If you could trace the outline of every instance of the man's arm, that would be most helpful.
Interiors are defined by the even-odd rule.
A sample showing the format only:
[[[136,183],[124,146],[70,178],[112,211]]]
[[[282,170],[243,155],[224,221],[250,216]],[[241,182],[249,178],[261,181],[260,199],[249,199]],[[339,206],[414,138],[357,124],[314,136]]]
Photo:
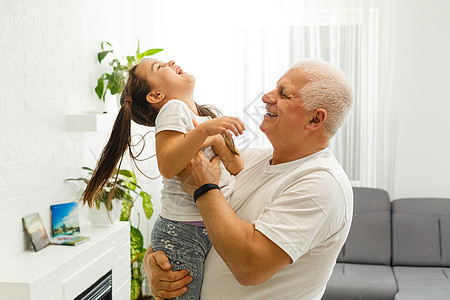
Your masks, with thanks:
[[[202,216],[213,246],[232,272],[241,285],[256,285],[265,282],[282,268],[291,262],[291,257],[277,245],[256,229],[253,224],[248,223],[238,218],[219,190],[210,190],[197,199],[197,206]],[[211,162],[207,160],[202,151],[199,151],[185,170],[177,176],[183,184],[188,193],[192,195],[197,188],[207,183],[218,183],[219,176],[218,157],[213,158]]]
[[[269,279],[283,267],[291,262],[290,257],[277,245],[256,229],[253,224],[248,223],[238,218],[222,194],[219,190],[211,190],[200,197],[197,201],[197,206],[202,216],[210,238],[213,245],[216,250],[230,269],[240,284],[245,285],[255,285],[263,283]]]

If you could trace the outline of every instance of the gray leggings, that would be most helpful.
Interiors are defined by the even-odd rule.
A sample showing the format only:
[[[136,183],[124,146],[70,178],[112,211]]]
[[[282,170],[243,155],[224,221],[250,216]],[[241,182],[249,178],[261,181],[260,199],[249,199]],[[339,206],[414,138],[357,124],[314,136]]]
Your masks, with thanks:
[[[187,285],[189,291],[176,299],[191,300],[196,300],[200,299],[200,295],[203,277],[203,265],[206,257],[211,247],[211,243],[206,228],[189,225],[169,220],[159,216],[154,225],[151,235],[151,244],[155,252],[156,251],[162,250],[167,256],[171,264],[171,269],[175,271],[182,270],[188,270],[193,278],[193,281]]]

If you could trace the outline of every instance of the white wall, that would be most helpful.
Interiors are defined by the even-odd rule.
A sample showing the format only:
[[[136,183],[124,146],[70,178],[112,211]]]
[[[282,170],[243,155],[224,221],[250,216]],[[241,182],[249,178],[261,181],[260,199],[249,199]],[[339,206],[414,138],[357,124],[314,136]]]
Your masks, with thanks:
[[[446,0],[423,1],[419,0],[398,0],[396,24],[397,28],[395,43],[397,53],[395,62],[394,83],[394,97],[399,103],[398,133],[395,172],[395,193],[394,198],[415,197],[450,197],[450,116],[450,19],[447,15],[450,11],[450,2]]]
[[[102,70],[96,60],[96,53],[100,50],[100,41],[107,40],[113,44],[119,52],[135,51],[137,34],[132,31],[131,8],[128,1],[122,0],[71,1],[67,0],[44,1],[16,0],[0,0],[0,195],[0,255],[14,255],[23,252],[27,243],[21,221],[22,217],[38,211],[48,231],[50,227],[49,205],[77,200],[80,191],[74,184],[63,183],[65,178],[82,175],[81,166],[92,166],[95,160],[90,152],[91,148],[97,156],[109,133],[103,132],[66,132],[66,114],[88,111],[103,111],[109,109],[95,97],[94,88]],[[150,180],[145,180],[144,185],[149,194],[159,194],[159,185],[154,186]],[[142,45],[150,47],[150,37],[141,37]],[[151,30],[149,23],[144,27]]]
[[[65,1],[0,0],[0,169],[0,252],[13,255],[24,250],[26,241],[20,218],[34,212],[39,212],[48,230],[50,224],[49,205],[75,200],[80,190],[62,181],[66,178],[83,174],[79,168],[84,165],[92,166],[94,160],[89,149],[98,154],[107,137],[107,133],[67,133],[65,126],[65,114],[90,110],[104,111],[107,107],[97,100],[93,89],[102,69],[97,64],[95,55],[101,41],[108,40],[123,54],[135,52],[137,36],[141,38],[141,48],[162,47],[166,45],[152,44],[155,34],[151,17],[154,6],[152,1],[135,2],[132,8],[126,0]],[[448,132],[450,128],[450,92],[448,88],[450,76],[450,22],[447,15],[450,10],[450,2],[443,0],[424,1],[418,0],[397,0],[396,62],[394,78],[394,94],[402,109],[399,115],[395,175],[395,193],[393,198],[426,196],[449,197],[450,141]],[[144,187],[152,196],[157,207],[160,185],[141,176]],[[154,176],[155,165],[150,161],[145,168]],[[144,237],[148,238],[150,226],[144,226]],[[171,51],[183,51],[181,45]],[[160,22],[180,20],[175,17]],[[146,225],[141,214],[141,226]]]

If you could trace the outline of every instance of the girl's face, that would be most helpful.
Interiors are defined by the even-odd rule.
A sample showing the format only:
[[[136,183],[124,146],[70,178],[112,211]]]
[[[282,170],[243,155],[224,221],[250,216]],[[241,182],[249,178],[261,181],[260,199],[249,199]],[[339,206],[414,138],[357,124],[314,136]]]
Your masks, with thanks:
[[[166,63],[156,60],[148,60],[142,62],[139,66],[136,71],[138,75],[146,79],[149,83],[152,91],[155,92],[164,93],[166,100],[175,99],[181,99],[192,96],[195,83],[195,77],[185,72],[172,60]]]

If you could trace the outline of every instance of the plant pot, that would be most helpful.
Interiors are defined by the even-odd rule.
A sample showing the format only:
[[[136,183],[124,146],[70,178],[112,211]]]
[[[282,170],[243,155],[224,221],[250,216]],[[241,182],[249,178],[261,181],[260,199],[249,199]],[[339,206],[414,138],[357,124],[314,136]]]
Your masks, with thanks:
[[[112,202],[113,208],[109,214],[104,203],[100,203],[100,210],[94,207],[89,210],[90,218],[92,225],[96,227],[108,227],[112,226],[118,222],[119,222],[121,209],[121,202],[115,198]]]

